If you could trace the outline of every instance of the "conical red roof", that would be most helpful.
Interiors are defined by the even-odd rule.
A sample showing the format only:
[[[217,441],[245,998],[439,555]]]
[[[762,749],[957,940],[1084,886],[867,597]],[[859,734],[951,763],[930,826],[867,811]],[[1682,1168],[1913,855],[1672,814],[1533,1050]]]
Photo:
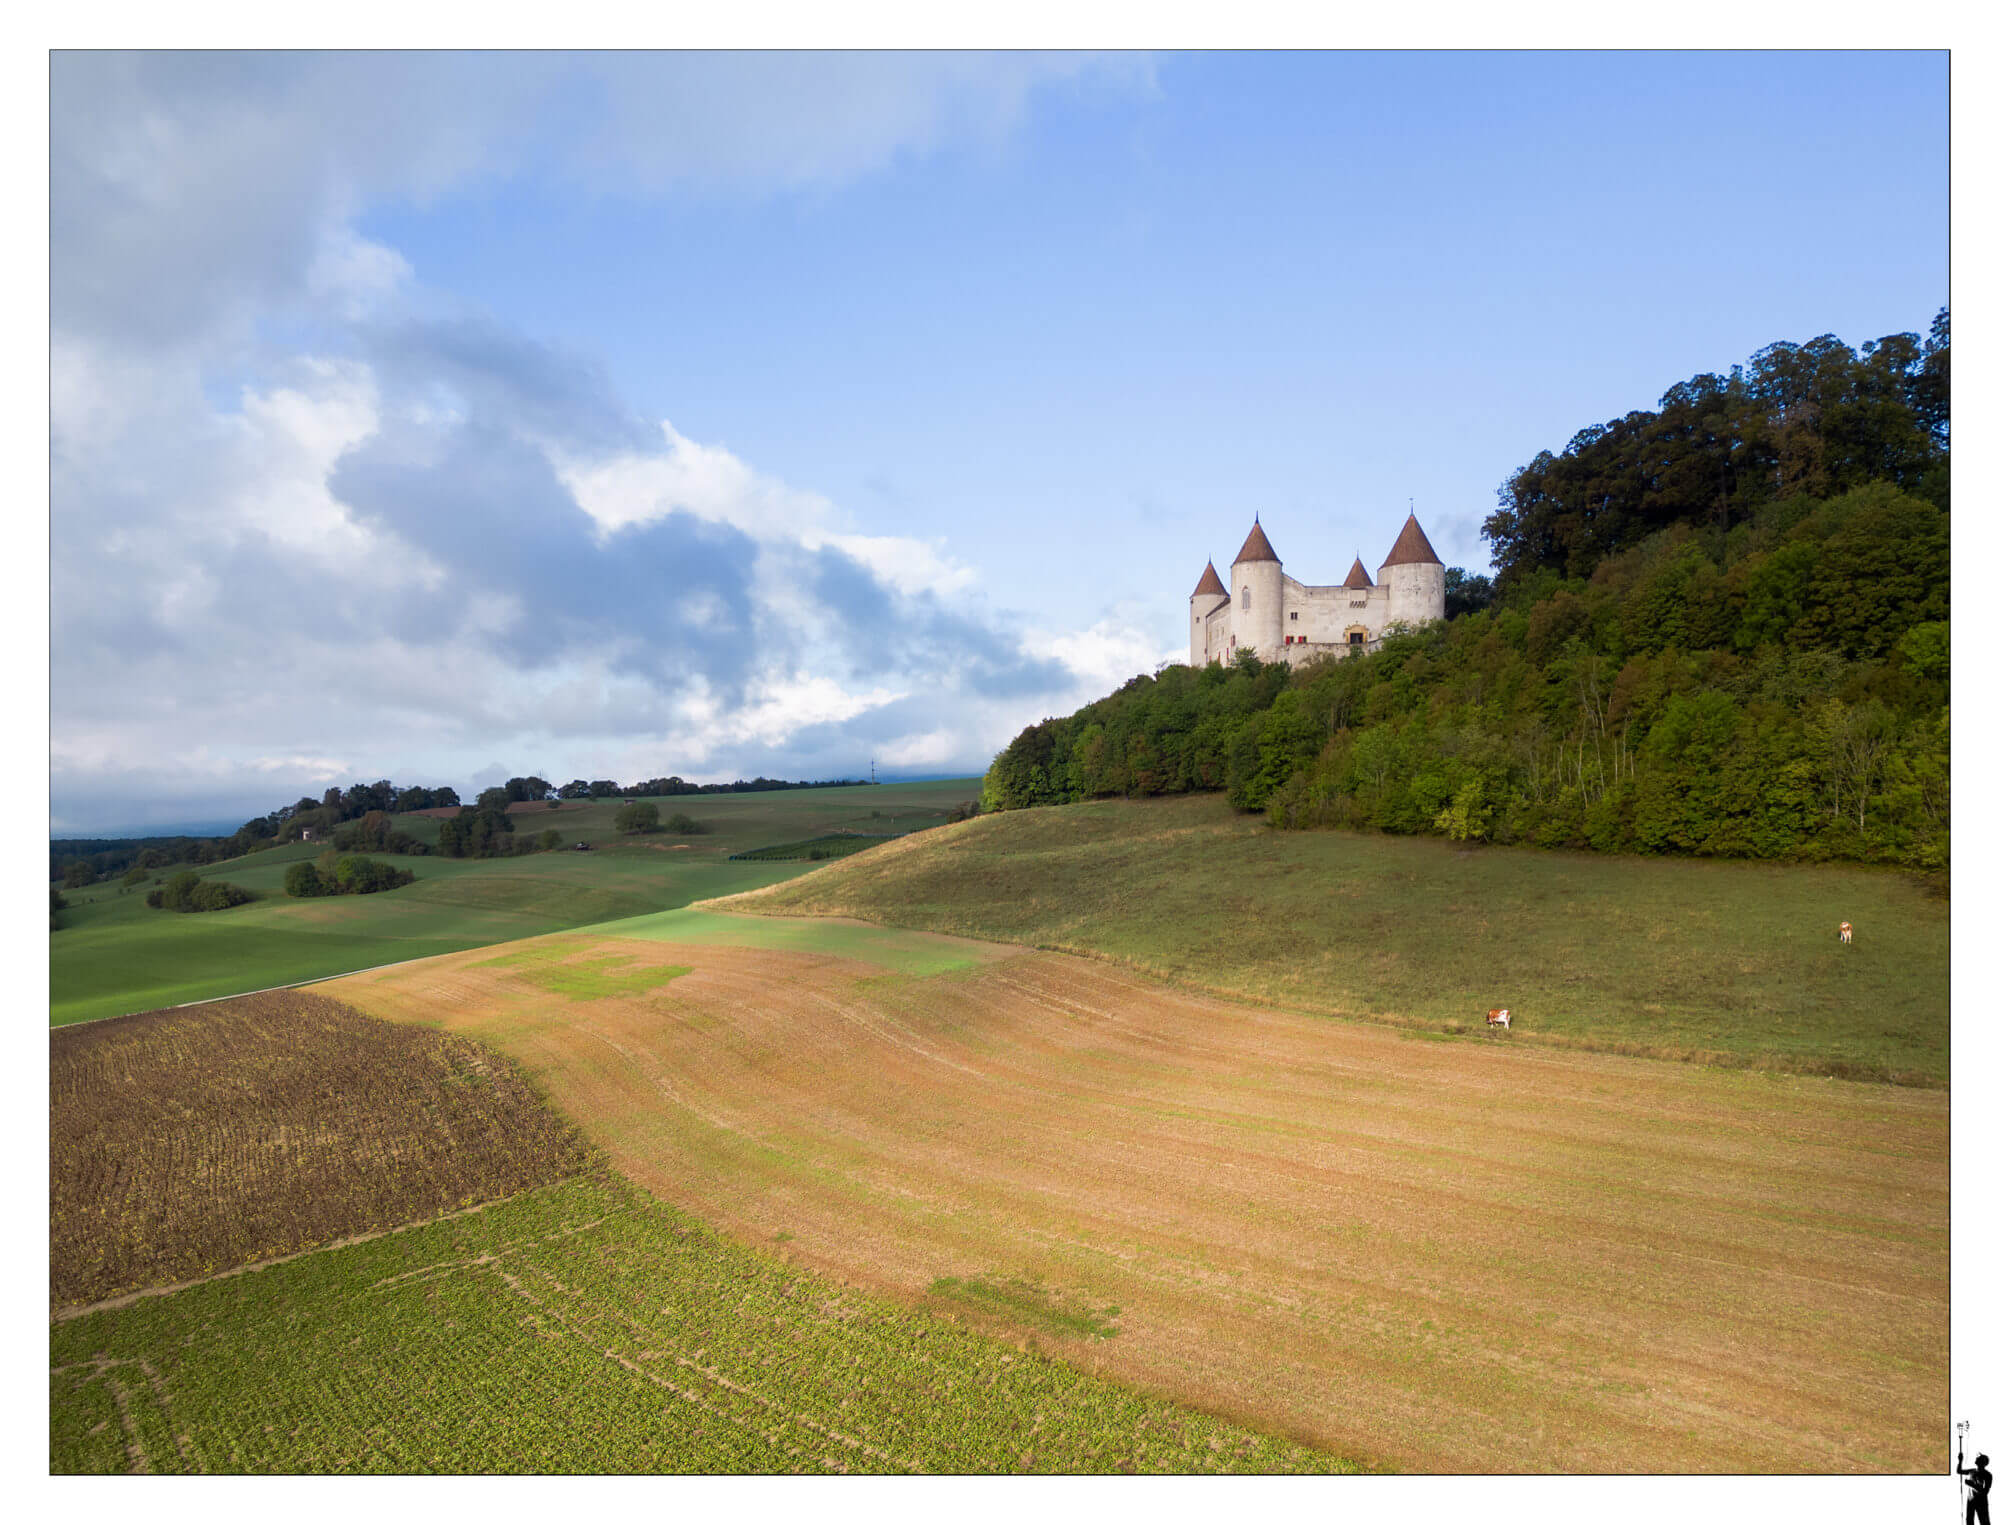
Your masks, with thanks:
[[[1208,594],[1226,595],[1226,591],[1220,580],[1211,560],[1207,565],[1205,571],[1190,598]]]
[[[1383,568],[1405,564],[1442,564],[1412,512],[1389,554],[1382,564]]]
[[[1373,581],[1358,555],[1342,586],[1352,589],[1365,589],[1373,586]]]
[[[1253,528],[1231,566],[1256,561],[1280,561],[1261,528],[1260,522],[1253,522]]]

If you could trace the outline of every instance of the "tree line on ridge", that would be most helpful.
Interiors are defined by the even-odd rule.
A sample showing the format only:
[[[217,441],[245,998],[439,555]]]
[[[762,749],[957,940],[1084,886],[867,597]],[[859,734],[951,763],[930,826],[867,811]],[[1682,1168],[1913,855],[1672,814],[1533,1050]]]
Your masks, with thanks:
[[[1579,433],[1559,457],[1543,452],[1509,479],[1483,532],[1494,550],[1492,580],[1448,569],[1446,620],[1389,636],[1374,654],[1291,667],[1245,655],[1229,668],[1168,666],[1077,712],[1024,729],[992,763],[982,801],[990,809],[1214,789],[1281,828],[1339,826],[1610,851],[1889,862],[1942,873],[1949,861],[1949,315],[1941,312],[1927,341],[1895,334],[1852,351],[1832,338],[1769,347],[1726,379],[1703,375],[1669,390],[1658,409]]]

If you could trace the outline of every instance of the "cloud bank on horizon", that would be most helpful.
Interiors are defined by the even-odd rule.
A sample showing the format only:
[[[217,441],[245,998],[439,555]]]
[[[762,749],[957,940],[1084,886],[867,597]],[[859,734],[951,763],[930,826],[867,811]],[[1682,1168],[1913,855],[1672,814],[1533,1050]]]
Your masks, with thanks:
[[[127,55],[56,54],[51,95],[52,826],[62,832],[254,813],[328,785],[378,777],[477,786],[514,771],[593,777],[850,776],[863,769],[977,772],[1023,723],[1072,708],[1174,653],[1108,612],[1082,629],[1046,628],[988,604],[978,570],[954,556],[949,535],[876,534],[845,507],[627,404],[592,353],[429,286],[403,252],[360,231],[364,212],[385,201],[420,204],[525,177],[575,184],[579,195],[822,195],[947,142],[1002,143],[1044,91],[1145,89],[1143,63],[1036,57]]]

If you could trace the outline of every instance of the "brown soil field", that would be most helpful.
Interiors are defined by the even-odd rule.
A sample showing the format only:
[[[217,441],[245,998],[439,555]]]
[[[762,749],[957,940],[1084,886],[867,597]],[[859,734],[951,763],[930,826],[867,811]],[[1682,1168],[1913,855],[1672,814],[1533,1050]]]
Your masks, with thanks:
[[[833,956],[571,936],[538,944],[584,968],[686,966],[689,972],[630,994],[561,999],[487,950],[353,976],[324,987],[372,1014],[468,1033],[516,1055],[622,1170],[661,1196],[752,1244],[1026,1340],[1116,1379],[1370,1462],[1437,1471],[1921,1472],[1930,1469],[1947,1402],[1947,1094],[1530,1047],[1482,1033],[1451,1041],[1205,998],[1070,955],[997,950],[990,962],[920,978]]]
[[[572,1175],[588,1157],[584,1139],[540,1098],[514,1063],[464,1038],[369,1018],[320,994],[275,992],[55,1029],[50,1033],[50,1299],[55,1312],[135,1289],[189,1280],[450,1212]]]

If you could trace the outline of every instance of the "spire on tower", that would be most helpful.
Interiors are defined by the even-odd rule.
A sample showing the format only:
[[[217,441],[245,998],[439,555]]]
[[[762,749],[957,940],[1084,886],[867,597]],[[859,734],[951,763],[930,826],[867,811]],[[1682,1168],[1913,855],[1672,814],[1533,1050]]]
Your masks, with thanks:
[[[1232,566],[1254,561],[1267,561],[1276,562],[1280,560],[1261,528],[1261,521],[1253,518],[1253,528],[1233,562]]]

